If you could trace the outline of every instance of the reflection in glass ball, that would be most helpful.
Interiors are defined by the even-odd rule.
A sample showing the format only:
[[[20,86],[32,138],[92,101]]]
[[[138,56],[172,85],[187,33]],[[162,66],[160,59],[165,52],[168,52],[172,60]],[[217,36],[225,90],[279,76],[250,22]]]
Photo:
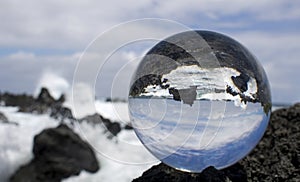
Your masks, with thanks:
[[[209,166],[213,166],[219,169],[232,165],[250,152],[260,140],[268,124],[271,108],[271,99],[268,81],[265,73],[262,67],[248,50],[236,41],[224,35],[208,31],[188,31],[170,37],[158,43],[148,52],[139,65],[132,79],[129,96],[129,107],[132,124],[137,135],[148,150],[165,164],[180,170],[192,172],[200,172]]]

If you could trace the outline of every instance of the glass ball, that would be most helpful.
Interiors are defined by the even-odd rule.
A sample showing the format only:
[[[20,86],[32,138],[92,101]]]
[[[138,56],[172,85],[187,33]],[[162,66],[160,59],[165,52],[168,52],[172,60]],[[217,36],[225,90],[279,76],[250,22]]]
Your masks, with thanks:
[[[156,44],[143,58],[132,77],[128,99],[131,122],[135,132],[145,147],[157,158],[167,165],[180,170],[190,172],[200,172],[210,166],[220,169],[230,166],[244,157],[255,147],[262,137],[269,121],[271,110],[271,95],[268,80],[263,68],[253,55],[243,45],[229,37],[219,33],[208,31],[200,31],[196,30],[180,33],[165,39]]]

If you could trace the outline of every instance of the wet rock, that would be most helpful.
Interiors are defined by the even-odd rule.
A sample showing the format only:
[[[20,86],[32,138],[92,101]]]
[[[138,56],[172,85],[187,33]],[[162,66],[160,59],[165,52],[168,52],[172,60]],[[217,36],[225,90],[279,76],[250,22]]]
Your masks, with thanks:
[[[28,181],[35,182],[49,181],[58,182],[65,178],[75,175],[79,175],[82,170],[85,170],[93,173],[99,171],[99,164],[93,151],[90,145],[84,141],[67,126],[62,124],[56,128],[47,129],[43,131],[39,134],[35,136],[34,141],[33,154],[34,152],[34,159],[28,164],[22,167],[11,177],[10,182],[26,182]]]

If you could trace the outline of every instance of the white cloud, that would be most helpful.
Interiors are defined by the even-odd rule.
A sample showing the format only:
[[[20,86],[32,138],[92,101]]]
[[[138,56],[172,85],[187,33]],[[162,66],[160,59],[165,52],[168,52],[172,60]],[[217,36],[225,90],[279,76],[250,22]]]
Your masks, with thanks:
[[[240,13],[247,14],[254,19],[266,21],[289,20],[296,20],[300,18],[300,14],[298,10],[300,5],[299,1],[286,1],[258,0],[246,2],[237,0],[226,2],[217,0],[209,1],[205,0],[197,1],[188,0],[188,1],[175,0],[171,1],[158,1],[154,0],[138,1],[118,1],[114,0],[106,1],[98,1],[94,0],[86,1],[81,1],[77,0],[70,2],[48,0],[41,2],[31,0],[22,2],[15,0],[0,1],[0,21],[2,22],[0,33],[0,46],[40,47],[67,49],[73,48],[82,49],[97,35],[112,26],[121,22],[138,18],[149,17],[153,17],[168,18],[189,24],[191,23],[197,26],[203,25],[203,21],[212,21],[218,28],[218,24],[227,26],[235,23],[230,20],[223,20],[222,16],[239,16]]]
[[[285,102],[292,102],[299,101],[299,97],[295,94],[300,92],[300,87],[298,83],[300,63],[298,59],[300,56],[300,47],[299,40],[300,42],[300,37],[299,33],[293,33],[285,34],[269,32],[248,31],[250,32],[237,33],[234,37],[250,49],[253,54],[257,57],[264,67],[269,79],[271,85],[273,98],[274,101]]]
[[[73,76],[76,63],[78,59],[78,53],[67,55],[37,55],[31,52],[18,52],[9,55],[0,57],[0,75],[1,91],[19,92],[36,93],[39,88],[43,86],[46,86],[55,90],[60,88],[56,88],[58,83],[63,92],[63,88],[67,87],[67,83],[70,84]]]

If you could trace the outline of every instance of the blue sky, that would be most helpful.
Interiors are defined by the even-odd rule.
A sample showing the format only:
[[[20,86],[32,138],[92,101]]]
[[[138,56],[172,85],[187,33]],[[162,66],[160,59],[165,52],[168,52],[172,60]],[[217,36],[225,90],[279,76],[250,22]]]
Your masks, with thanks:
[[[151,0],[139,1],[122,1],[112,0],[108,1],[84,0],[65,1],[53,0],[38,1],[32,0],[25,1],[9,0],[1,0],[0,5],[0,19],[1,23],[0,34],[0,77],[1,91],[35,93],[38,88],[44,85],[52,88],[53,92],[57,93],[69,90],[72,86],[72,80],[75,69],[81,55],[89,44],[101,33],[122,22],[145,18],[160,18],[173,20],[195,29],[202,29],[211,30],[227,34],[242,43],[255,55],[265,68],[272,88],[273,102],[293,102],[300,101],[299,69],[300,65],[300,1],[288,0],[264,0],[242,1],[238,0],[226,1],[215,0],[183,1],[178,0],[166,1]],[[97,96],[108,96],[112,93],[108,87],[110,78],[130,60],[144,52],[136,47],[146,47],[155,42],[147,43],[128,46],[115,55],[116,60],[126,60],[121,64],[115,60],[106,65],[106,70],[99,76],[104,75],[106,83],[98,82],[95,91]],[[115,96],[125,97],[127,93],[122,89],[116,89]],[[125,71],[130,75],[134,69],[134,64]],[[120,81],[125,88],[127,81]]]

